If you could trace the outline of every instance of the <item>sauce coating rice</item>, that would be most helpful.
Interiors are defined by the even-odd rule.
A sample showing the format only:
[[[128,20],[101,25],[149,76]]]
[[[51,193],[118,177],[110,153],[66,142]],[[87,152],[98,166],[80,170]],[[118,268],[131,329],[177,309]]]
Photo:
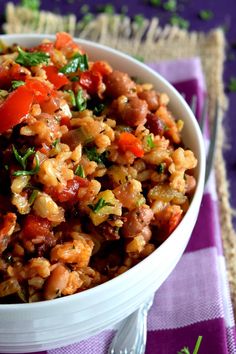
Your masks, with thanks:
[[[126,73],[115,70],[105,61],[90,61],[83,49],[66,33],[57,33],[55,41],[44,41],[36,47],[28,49],[14,45],[10,47],[5,46],[0,57],[0,256],[0,303],[31,302],[47,300],[80,292],[109,280],[126,271],[153,252],[160,244],[166,240],[179,223],[187,210],[196,184],[193,174],[197,161],[192,151],[185,148],[181,139],[183,124],[180,117],[174,117],[168,108],[169,98],[165,93],[157,92],[150,83],[140,83]]]

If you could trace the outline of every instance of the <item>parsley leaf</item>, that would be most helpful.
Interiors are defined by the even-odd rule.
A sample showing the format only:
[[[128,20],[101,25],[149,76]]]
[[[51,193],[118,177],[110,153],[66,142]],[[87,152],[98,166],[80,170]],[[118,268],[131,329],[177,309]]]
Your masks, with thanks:
[[[55,149],[60,141],[59,137],[57,140],[56,138],[56,140],[52,142],[52,145]]]
[[[198,336],[198,338],[193,351],[193,354],[197,354],[199,350],[201,344],[202,338],[202,336]],[[184,348],[180,350],[177,354],[190,354],[190,351],[188,347],[184,347]]]
[[[79,164],[76,168],[75,173],[75,175],[79,176],[83,178],[85,178],[85,173],[83,167],[80,165]]]
[[[73,57],[69,62],[69,63],[62,67],[59,71],[60,72],[64,74],[69,74],[77,72],[78,69],[80,69],[80,71],[84,71],[88,69],[88,58],[86,54],[80,55],[82,54],[76,53]]]
[[[236,92],[236,77],[231,77],[229,83],[227,87],[230,92]]]
[[[85,147],[84,150],[87,156],[90,161],[94,161],[98,163],[99,164],[103,164],[105,165],[107,158],[107,153],[106,151],[101,154],[98,153],[95,146],[90,148]]]
[[[187,347],[183,347],[185,348],[181,349],[180,353],[179,351],[178,354],[190,354],[189,348]]]
[[[103,207],[108,206],[112,206],[114,205],[108,202],[106,202],[104,198],[100,198],[96,204],[94,205],[88,205],[91,210],[95,213],[98,213]]]
[[[144,23],[145,17],[141,14],[136,14],[133,19],[134,23],[138,25],[136,26],[142,27]]]
[[[163,174],[163,173],[165,169],[165,163],[160,163],[157,167],[156,169],[158,173],[159,174]]]
[[[78,110],[81,111],[85,110],[87,106],[87,101],[84,97],[83,95],[83,91],[84,90],[80,89],[75,97],[76,105]]]
[[[32,205],[34,202],[39,192],[39,190],[35,189],[34,189],[31,194],[29,200],[28,198],[29,205]]]
[[[112,15],[115,13],[115,9],[113,5],[111,4],[107,4],[103,5],[100,5],[97,7],[99,12],[101,12]]]
[[[34,52],[30,53],[25,51],[19,47],[17,48],[19,53],[15,61],[17,63],[26,66],[36,66],[39,64],[44,63],[48,63],[50,57],[48,53],[40,52]]]
[[[199,17],[203,20],[211,20],[214,16],[213,12],[210,10],[201,10],[199,13]]]
[[[70,95],[71,103],[74,108],[76,105],[76,100],[74,92],[71,90],[67,90],[66,93],[67,91]]]

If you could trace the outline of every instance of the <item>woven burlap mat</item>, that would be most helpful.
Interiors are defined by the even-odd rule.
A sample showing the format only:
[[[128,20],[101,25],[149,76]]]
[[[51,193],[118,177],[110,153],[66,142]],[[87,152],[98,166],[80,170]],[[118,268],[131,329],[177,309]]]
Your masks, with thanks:
[[[6,10],[6,22],[4,26],[4,31],[9,34],[16,33],[55,33],[59,31],[66,31],[77,37],[92,40],[120,50],[132,55],[141,56],[146,62],[170,59],[200,57],[205,76],[209,101],[209,115],[211,120],[214,115],[217,99],[221,107],[220,114],[221,125],[227,105],[227,101],[224,94],[222,77],[224,61],[225,39],[224,34],[221,29],[216,29],[206,34],[197,32],[187,32],[176,27],[168,26],[161,28],[156,17],[150,21],[144,20],[142,24],[133,23],[128,17],[122,17],[118,15],[109,15],[101,14],[87,24],[77,22],[74,13],[66,17],[43,11],[39,13],[8,3]],[[218,135],[215,165],[219,203],[221,230],[231,295],[235,316],[236,314],[236,235],[232,223],[232,210],[229,203],[229,196],[226,172],[222,151],[225,143],[223,131],[220,126]]]

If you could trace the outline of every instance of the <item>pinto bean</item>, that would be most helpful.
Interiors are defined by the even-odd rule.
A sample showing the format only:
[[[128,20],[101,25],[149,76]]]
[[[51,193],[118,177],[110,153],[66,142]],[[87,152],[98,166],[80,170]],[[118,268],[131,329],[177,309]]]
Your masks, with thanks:
[[[165,125],[162,120],[159,119],[156,115],[152,113],[148,113],[146,117],[147,118],[147,122],[146,126],[150,131],[152,133],[155,135],[158,135],[163,136],[165,131]]]
[[[55,298],[61,295],[62,290],[66,287],[68,282],[70,273],[66,267],[60,264],[51,272],[51,274],[47,280],[46,280],[44,292],[44,296],[46,300],[50,300]]]
[[[153,213],[149,206],[145,205],[143,205],[129,212],[126,216],[127,219],[122,228],[123,236],[127,238],[136,236],[137,234],[142,233],[145,227],[149,225],[153,217]],[[148,239],[148,232],[149,231],[145,230],[144,235],[146,231],[146,235]]]
[[[148,109],[151,111],[153,111],[157,110],[159,104],[158,95],[156,91],[154,90],[146,90],[139,93],[138,92],[138,97],[141,99],[146,101],[148,105]]]
[[[144,124],[146,120],[146,116],[148,112],[148,106],[146,101],[140,99],[136,96],[121,96],[116,100],[114,101],[112,105],[112,109],[114,113],[117,117],[122,119],[127,125],[133,126],[137,126],[140,124]]]
[[[131,94],[136,91],[136,86],[135,82],[131,80],[127,73],[120,72],[115,70],[105,77],[104,79],[106,87],[106,94],[112,98],[116,98],[122,95],[126,95]]]

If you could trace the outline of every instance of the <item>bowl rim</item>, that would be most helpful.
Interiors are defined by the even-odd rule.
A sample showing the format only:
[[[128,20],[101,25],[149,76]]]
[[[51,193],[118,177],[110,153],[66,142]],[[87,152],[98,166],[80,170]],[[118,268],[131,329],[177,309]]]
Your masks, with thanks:
[[[205,151],[203,137],[195,116],[186,102],[179,92],[161,75],[147,65],[141,62],[129,55],[116,49],[111,48],[105,45],[88,40],[76,38],[74,38],[76,43],[87,46],[103,50],[117,56],[122,59],[130,61],[154,76],[156,78],[170,90],[176,97],[185,110],[188,117],[194,126],[196,138],[198,139],[199,156],[198,165],[199,173],[195,192],[192,198],[189,208],[180,223],[167,239],[151,254],[136,265],[120,275],[94,287],[81,292],[59,298],[31,303],[0,304],[0,312],[16,311],[21,313],[38,309],[45,310],[54,308],[56,306],[64,305],[68,302],[78,302],[89,296],[93,296],[98,297],[102,293],[108,291],[111,287],[119,285],[126,278],[132,277],[137,271],[142,270],[143,266],[152,262],[158,252],[169,243],[170,243],[178,232],[179,228],[189,221],[188,215],[190,215],[198,204],[202,198],[204,186],[205,168]],[[31,39],[39,42],[44,39],[54,40],[56,35],[50,34],[40,34],[30,33],[28,34],[4,34],[0,35],[0,40],[7,41],[8,40],[27,39],[27,40]]]

